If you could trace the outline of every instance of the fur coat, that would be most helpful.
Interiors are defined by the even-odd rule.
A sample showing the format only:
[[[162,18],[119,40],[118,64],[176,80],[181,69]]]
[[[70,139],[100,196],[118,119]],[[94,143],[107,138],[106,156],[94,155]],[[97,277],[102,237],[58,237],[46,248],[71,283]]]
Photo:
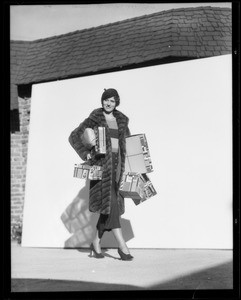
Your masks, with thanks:
[[[102,126],[106,128],[106,154],[101,157],[95,157],[91,159],[90,164],[102,166],[103,168],[102,180],[98,180],[90,181],[89,200],[89,210],[92,212],[98,212],[102,214],[109,214],[111,207],[112,168],[112,151],[110,133],[101,107],[91,112],[91,114],[70,134],[69,141],[71,145],[83,161],[87,161],[87,155],[90,151],[83,142],[81,137],[87,127],[94,129],[95,127]],[[119,193],[119,185],[124,171],[125,165],[126,143],[125,137],[131,134],[128,127],[129,120],[127,116],[115,109],[113,112],[117,122],[119,134],[119,156],[121,160],[120,167],[120,179],[117,183],[117,196],[120,214],[123,214],[125,210],[124,203],[124,198]]]

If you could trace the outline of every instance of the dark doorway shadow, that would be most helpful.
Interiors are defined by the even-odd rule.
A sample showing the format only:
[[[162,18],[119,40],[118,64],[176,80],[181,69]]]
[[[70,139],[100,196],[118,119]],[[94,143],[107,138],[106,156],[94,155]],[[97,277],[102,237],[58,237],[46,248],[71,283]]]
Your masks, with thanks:
[[[173,290],[177,289],[182,290],[195,290],[195,297],[199,298],[200,291],[205,290],[233,289],[233,260],[225,263],[199,271],[193,272],[187,275],[180,276],[171,280],[167,280],[151,286],[151,289],[159,290],[160,289]]]
[[[80,190],[78,194],[68,206],[62,214],[61,219],[67,230],[73,235],[65,241],[64,248],[88,248],[92,241],[94,237],[96,225],[100,214],[91,213],[89,210],[89,180],[86,180],[85,186]],[[134,236],[131,224],[129,220],[121,218],[121,223],[123,234],[125,241],[128,241],[134,237]],[[102,247],[117,247],[117,244],[111,232],[106,232],[103,237],[101,243]]]
[[[11,291],[14,292],[62,292],[85,291],[115,291],[138,290],[142,290],[143,288],[137,286],[124,284],[119,284],[96,282],[90,282],[80,281],[66,280],[44,279],[22,278],[13,278],[11,281]]]

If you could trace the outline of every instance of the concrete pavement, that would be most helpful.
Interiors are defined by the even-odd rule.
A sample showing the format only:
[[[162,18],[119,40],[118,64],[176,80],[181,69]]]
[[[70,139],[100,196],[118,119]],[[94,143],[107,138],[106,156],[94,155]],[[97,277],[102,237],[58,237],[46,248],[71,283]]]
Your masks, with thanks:
[[[232,250],[226,250],[153,249],[130,249],[131,253],[134,257],[134,261],[121,261],[116,249],[103,249],[105,259],[97,259],[89,257],[89,249],[24,248],[14,242],[13,241],[11,249],[11,257],[12,291],[78,291],[111,290],[130,290],[201,289],[232,289]]]

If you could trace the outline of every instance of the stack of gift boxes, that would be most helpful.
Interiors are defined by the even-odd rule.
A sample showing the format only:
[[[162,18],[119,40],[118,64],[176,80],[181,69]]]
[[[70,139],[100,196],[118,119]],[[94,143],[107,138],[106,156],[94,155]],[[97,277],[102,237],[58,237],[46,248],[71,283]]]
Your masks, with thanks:
[[[86,144],[90,144],[92,146],[93,144],[92,151],[91,150],[92,155],[102,155],[106,153],[106,144],[105,127],[98,127],[94,128],[94,130],[87,128],[83,135],[83,139]],[[73,176],[77,178],[93,180],[101,180],[102,178],[103,168],[100,166],[95,165],[91,166],[87,163],[82,163],[84,164],[75,164],[74,167],[74,174]],[[93,140],[93,136],[94,134],[94,138]]]
[[[133,135],[126,138],[126,151],[125,168],[125,172],[123,175],[120,186],[120,192],[123,197],[127,198],[131,198],[134,202],[137,205],[149,198],[156,195],[156,191],[154,187],[146,173],[149,173],[153,171],[153,168],[150,156],[147,140],[145,134],[136,134],[138,135]]]
[[[121,195],[126,198],[131,198],[134,202],[137,205],[149,198],[156,195],[156,191],[147,174],[153,171],[153,168],[150,156],[149,148],[145,134],[136,134],[138,135],[133,135],[126,138],[126,149],[125,168],[125,172],[122,177],[119,190]],[[93,180],[101,180],[103,170],[101,166],[91,166],[85,163],[81,164],[75,164],[74,169],[74,177]],[[98,127],[94,129],[95,137],[95,145],[93,148],[95,155],[102,155],[106,153],[106,136],[105,127]]]

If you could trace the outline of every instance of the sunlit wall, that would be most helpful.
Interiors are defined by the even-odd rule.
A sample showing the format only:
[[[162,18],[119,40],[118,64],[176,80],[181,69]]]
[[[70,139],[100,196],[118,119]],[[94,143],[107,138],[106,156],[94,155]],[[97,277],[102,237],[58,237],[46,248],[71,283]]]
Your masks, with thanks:
[[[82,162],[68,142],[68,138],[72,130],[89,115],[91,111],[101,105],[100,98],[104,88],[112,87],[117,89],[121,99],[120,110],[130,118],[130,129],[132,134],[145,133],[149,144],[154,170],[149,176],[158,193],[137,207],[131,199],[126,199],[126,213],[121,217],[124,236],[130,248],[203,248],[232,249],[232,99],[231,54],[217,57],[201,59],[92,76],[33,85],[32,94],[30,126],[22,241],[22,246],[41,247],[88,247],[92,239],[98,215],[88,212],[88,182],[73,177],[73,164]],[[115,247],[116,243],[111,233],[106,233],[102,241],[102,247]]]

